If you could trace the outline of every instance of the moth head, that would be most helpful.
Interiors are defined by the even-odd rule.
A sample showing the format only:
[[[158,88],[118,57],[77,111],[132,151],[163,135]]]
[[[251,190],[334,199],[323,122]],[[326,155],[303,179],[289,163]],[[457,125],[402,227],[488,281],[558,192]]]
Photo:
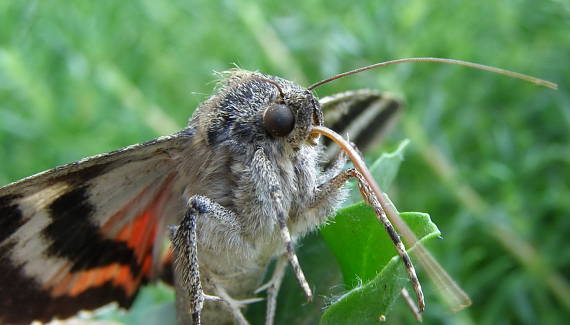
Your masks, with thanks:
[[[222,81],[221,87],[215,95],[202,104],[193,120],[199,120],[198,125],[210,145],[215,145],[223,143],[236,143],[244,145],[253,144],[257,145],[274,144],[288,145],[297,148],[302,145],[316,145],[316,136],[310,134],[313,125],[323,125],[323,118],[320,105],[317,98],[310,91],[287,80],[258,73],[239,70],[229,71],[229,76]]]
[[[310,91],[283,79],[274,78],[282,83],[267,79],[260,79],[277,88],[277,95],[274,99],[270,100],[262,112],[262,126],[271,138],[275,140],[284,140],[291,144],[296,145],[300,144],[304,142],[311,145],[316,145],[316,138],[310,135],[310,130],[313,125],[323,125],[323,117],[320,105],[318,101]],[[281,84],[286,85],[282,88]]]

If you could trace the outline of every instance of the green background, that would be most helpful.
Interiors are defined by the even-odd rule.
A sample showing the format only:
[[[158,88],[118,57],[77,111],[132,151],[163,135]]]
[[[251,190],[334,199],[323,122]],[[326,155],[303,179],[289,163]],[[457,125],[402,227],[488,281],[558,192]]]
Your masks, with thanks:
[[[468,60],[527,73],[559,83],[560,90],[554,91],[488,73],[438,64],[407,64],[352,76],[316,90],[322,96],[349,89],[368,88],[392,92],[404,97],[408,105],[397,126],[379,150],[391,148],[403,138],[412,140],[390,195],[401,211],[422,211],[430,214],[445,238],[429,246],[439,260],[473,298],[474,306],[457,314],[449,314],[430,293],[429,281],[423,280],[429,297],[425,323],[492,324],[562,324],[570,315],[570,248],[567,237],[570,233],[570,92],[570,1],[548,1],[433,1],[236,1],[0,1],[0,185],[64,163],[169,133],[183,127],[194,108],[212,92],[214,77],[211,72],[238,67],[278,75],[305,85],[337,73],[380,61],[413,56],[436,56]],[[389,318],[390,323],[413,323],[413,318],[400,306]],[[326,247],[313,238],[302,248],[324,257]],[[282,317],[295,311],[285,302],[277,314]]]

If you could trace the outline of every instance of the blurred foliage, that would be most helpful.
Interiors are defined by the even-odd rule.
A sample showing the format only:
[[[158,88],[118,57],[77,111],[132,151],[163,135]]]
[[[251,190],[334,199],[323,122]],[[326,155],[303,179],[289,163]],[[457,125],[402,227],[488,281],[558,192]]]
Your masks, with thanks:
[[[369,88],[398,93],[407,99],[407,108],[396,128],[382,148],[393,146],[404,137],[411,140],[406,159],[389,195],[402,211],[416,210],[429,212],[445,238],[430,247],[441,263],[471,295],[475,305],[457,314],[449,314],[429,293],[425,323],[492,324],[562,324],[570,315],[570,250],[566,236],[570,233],[570,94],[567,87],[570,83],[570,3],[566,0],[451,1],[447,0],[369,1],[190,1],[20,1],[0,0],[0,181],[1,185],[69,161],[163,135],[184,126],[193,109],[212,92],[213,72],[237,66],[286,77],[305,85],[336,73],[383,60],[413,56],[435,56],[462,59],[507,68],[558,82],[561,90],[553,91],[496,75],[454,66],[431,64],[408,64],[349,77],[316,90],[322,96],[349,89]],[[311,236],[300,249],[303,266],[309,268],[313,258],[333,258],[316,236]],[[288,277],[279,301],[278,314],[280,320],[289,317],[292,298],[288,293],[301,294],[295,282]],[[390,323],[413,323],[413,317],[403,308],[390,316]],[[317,312],[306,303],[294,313]]]

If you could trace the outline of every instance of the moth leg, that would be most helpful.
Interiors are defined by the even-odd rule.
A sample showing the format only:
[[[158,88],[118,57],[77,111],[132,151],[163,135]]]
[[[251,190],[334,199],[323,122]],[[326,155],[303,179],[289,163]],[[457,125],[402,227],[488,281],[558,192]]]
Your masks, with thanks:
[[[249,323],[243,315],[241,311],[241,308],[248,304],[258,302],[262,300],[262,298],[255,298],[243,300],[236,300],[230,297],[230,296],[222,286],[216,285],[215,290],[224,303],[229,307],[232,313],[235,322],[240,325],[249,325]]]
[[[423,322],[423,318],[420,312],[420,311],[410,296],[406,288],[402,288],[401,293],[402,296],[405,302],[416,319],[417,322]]]
[[[387,232],[403,262],[415,292],[420,311],[424,311],[425,305],[424,298],[420,282],[417,277],[415,269],[407,252],[399,236],[389,220],[373,192],[364,178],[356,169],[352,168],[342,172],[333,178],[328,182],[321,185],[317,194],[314,199],[312,206],[319,206],[319,203],[326,202],[326,198],[339,189],[351,178],[355,178],[358,182],[359,188],[365,200],[375,211],[378,219],[382,224]]]
[[[200,276],[197,247],[196,222],[197,215],[204,212],[191,201],[186,213],[179,226],[171,228],[171,239],[173,244],[175,259],[174,263],[176,276],[182,276],[182,286],[187,290],[189,299],[188,304],[189,311],[191,314],[193,325],[201,325],[201,313],[206,296],[203,291]]]
[[[283,205],[283,194],[278,180],[277,173],[261,148],[255,152],[253,167],[263,175],[262,179],[267,180],[268,184],[263,184],[264,189],[268,191],[271,198],[276,209],[276,213],[277,223],[279,227],[281,237],[285,245],[286,251],[286,255],[298,280],[308,299],[308,300],[312,300],[312,292],[301,268],[293,246],[293,242],[288,228],[286,219],[287,213]]]
[[[267,290],[267,303],[266,320],[265,325],[273,325],[276,311],[277,296],[284,276],[288,260],[286,255],[282,255],[278,259],[273,272],[271,279],[267,283],[263,285],[255,291],[256,294],[264,290]]]
[[[184,297],[176,297],[184,300],[184,306],[191,314],[193,325],[201,325],[201,311],[206,300],[217,301],[224,301],[230,306],[237,305],[226,293],[224,297],[213,296],[203,293],[199,267],[197,243],[197,216],[204,216],[209,217],[216,225],[227,227],[228,233],[240,231],[234,213],[216,203],[206,197],[200,196],[194,196],[190,198],[187,211],[179,226],[171,228],[171,238],[174,250],[175,259],[174,262],[176,282],[176,286],[182,286]],[[220,290],[220,286],[216,286],[218,294],[225,291]]]

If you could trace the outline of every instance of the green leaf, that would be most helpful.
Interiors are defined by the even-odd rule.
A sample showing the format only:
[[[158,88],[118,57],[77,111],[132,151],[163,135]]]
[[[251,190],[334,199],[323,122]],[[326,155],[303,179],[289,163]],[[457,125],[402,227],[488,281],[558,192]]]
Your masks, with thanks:
[[[377,219],[372,208],[362,202],[338,211],[334,222],[321,229],[321,234],[337,259],[340,265],[346,287],[353,288],[360,282],[372,280],[376,275],[389,261],[392,257],[396,255],[396,251],[392,242],[384,229]],[[419,238],[433,234],[439,234],[437,226],[431,222],[429,215],[421,213],[401,213],[402,217]]]
[[[348,288],[354,288],[342,296],[326,310],[321,319],[320,324],[341,324],[354,323],[356,319],[359,324],[377,324],[380,315],[387,315],[391,307],[400,294],[400,290],[407,284],[408,278],[402,263],[396,253],[392,243],[385,231],[378,223],[373,210],[364,204],[360,203],[342,210],[338,214],[336,223],[326,227],[323,232],[323,236],[340,263],[342,272]],[[421,241],[441,235],[438,228],[431,220],[428,214],[413,212],[399,214]]]

